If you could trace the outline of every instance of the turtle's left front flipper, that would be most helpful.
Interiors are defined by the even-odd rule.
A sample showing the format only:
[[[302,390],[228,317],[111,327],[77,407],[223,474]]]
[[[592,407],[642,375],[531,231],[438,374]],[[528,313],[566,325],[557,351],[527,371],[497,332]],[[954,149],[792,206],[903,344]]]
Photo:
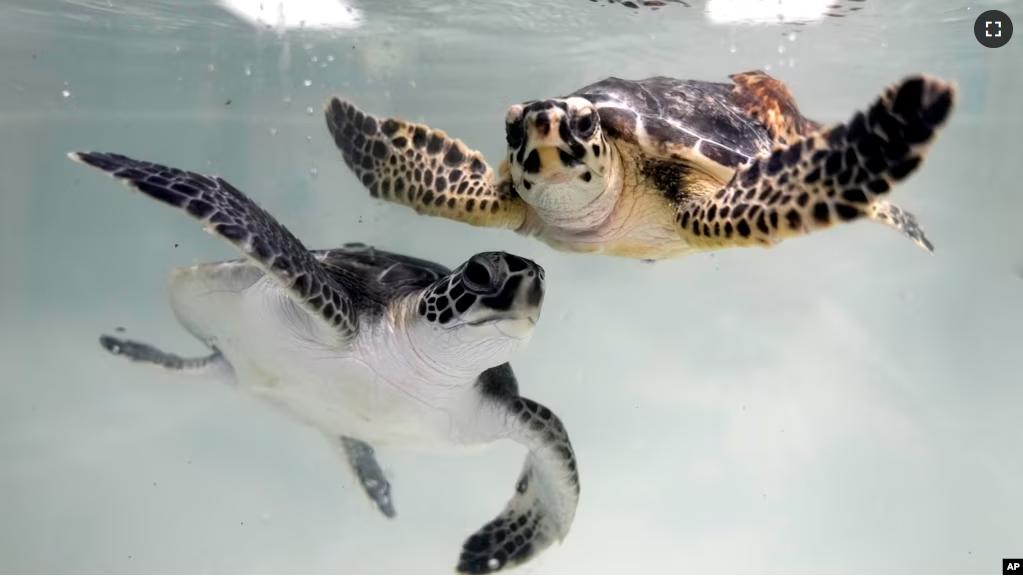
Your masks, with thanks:
[[[739,169],[730,182],[714,194],[683,199],[677,207],[676,220],[680,234],[695,247],[709,249],[743,246],[770,246],[780,241],[862,218],[879,219],[879,214],[893,215],[885,199],[893,187],[918,170],[941,128],[945,125],[954,108],[956,89],[953,84],[932,77],[915,76],[888,88],[867,111],[856,113],[850,122],[817,132],[785,146],[777,146],[770,156],[760,158]],[[895,226],[926,248],[931,245],[910,214],[908,219],[887,223]]]
[[[529,451],[515,487],[515,492],[502,512],[465,541],[457,568],[459,574],[487,574],[499,572],[523,564],[566,537],[574,520],[580,492],[580,487],[575,454],[567,432],[560,419],[549,409],[525,397],[494,400],[495,418],[507,437],[527,447]]]

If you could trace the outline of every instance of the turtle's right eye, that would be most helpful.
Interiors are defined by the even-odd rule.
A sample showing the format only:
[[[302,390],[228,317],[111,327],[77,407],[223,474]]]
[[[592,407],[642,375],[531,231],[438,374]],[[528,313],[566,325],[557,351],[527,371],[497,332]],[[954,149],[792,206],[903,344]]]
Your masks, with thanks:
[[[595,126],[594,121],[594,112],[586,111],[579,114],[576,119],[575,128],[577,132],[582,139],[587,139],[593,134]]]
[[[521,146],[525,137],[525,133],[522,122],[518,121],[519,122],[510,122],[506,123],[506,136],[508,147],[517,149]]]

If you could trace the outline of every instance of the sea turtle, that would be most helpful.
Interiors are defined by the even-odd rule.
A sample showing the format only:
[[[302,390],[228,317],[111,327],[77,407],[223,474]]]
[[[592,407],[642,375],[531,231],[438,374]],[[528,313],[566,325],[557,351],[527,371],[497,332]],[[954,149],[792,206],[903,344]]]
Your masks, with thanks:
[[[925,249],[934,250],[914,216],[885,200],[892,187],[916,171],[954,107],[956,86],[929,76],[911,76],[886,89],[866,111],[855,113],[848,123],[826,128],[802,116],[785,84],[759,70],[730,75],[731,84],[657,77],[634,81],[611,77],[580,89],[567,97],[531,101],[509,107],[505,124],[507,150],[496,175],[481,154],[439,130],[393,118],[379,118],[336,96],[325,107],[326,124],[345,162],[374,197],[413,207],[418,213],[447,218],[479,226],[504,227],[539,239],[558,250],[654,260],[731,247],[771,246],[783,240],[865,217],[900,230]]]
[[[100,169],[155,200],[180,209],[244,253],[246,259],[177,268],[171,275],[169,290],[173,312],[184,328],[210,348],[210,356],[186,359],[138,342],[103,334],[101,344],[109,352],[176,371],[220,375],[298,421],[324,433],[353,468],[366,492],[386,516],[393,516],[389,485],[376,461],[373,445],[428,450],[484,445],[506,437],[529,449],[512,496],[502,512],[465,541],[457,567],[459,573],[492,573],[526,562],[567,535],[576,513],[580,485],[573,448],[561,420],[548,408],[519,394],[517,380],[507,360],[530,339],[540,315],[545,288],[544,270],[532,261],[502,252],[478,253],[453,271],[431,262],[355,244],[332,250],[309,250],[279,222],[226,180],[109,153],[71,153],[73,160]]]

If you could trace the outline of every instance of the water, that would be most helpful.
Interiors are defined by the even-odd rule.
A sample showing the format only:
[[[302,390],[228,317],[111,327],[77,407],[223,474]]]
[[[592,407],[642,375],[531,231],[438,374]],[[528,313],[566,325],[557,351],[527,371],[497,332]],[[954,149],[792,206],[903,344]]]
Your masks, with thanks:
[[[372,509],[321,437],[220,386],[127,364],[102,352],[95,338],[114,329],[188,355],[203,349],[175,324],[166,302],[165,275],[174,266],[236,256],[181,215],[133,195],[64,158],[70,150],[109,150],[223,176],[255,198],[314,248],[360,241],[453,265],[480,250],[506,250],[538,260],[548,271],[546,312],[531,346],[514,361],[524,393],[554,408],[568,425],[580,462],[582,498],[571,535],[521,572],[576,573],[744,573],[748,572],[991,573],[1001,558],[1023,555],[1019,347],[1023,322],[1023,207],[1015,151],[1022,128],[1023,38],[994,51],[979,46],[971,30],[979,12],[996,7],[1023,21],[1013,2],[891,1],[844,2],[817,21],[767,26],[713,24],[702,0],[649,12],[591,2],[364,2],[356,28],[331,32],[258,30],[207,1],[7,0],[0,9],[0,366],[0,569],[6,572],[450,573],[462,540],[504,505],[521,463],[521,448],[508,442],[471,456],[434,456],[383,450],[378,454],[394,486],[398,519],[388,522]],[[661,74],[713,80],[759,67],[786,81],[808,116],[839,122],[905,73],[924,71],[959,81],[962,102],[924,168],[893,199],[918,215],[938,249],[933,257],[877,224],[862,223],[783,243],[772,250],[733,250],[655,264],[562,254],[507,232],[472,228],[371,201],[342,163],[322,124],[322,102],[337,92],[371,109],[440,127],[496,160],[503,151],[502,120],[509,103],[566,92],[609,75],[637,78]]]

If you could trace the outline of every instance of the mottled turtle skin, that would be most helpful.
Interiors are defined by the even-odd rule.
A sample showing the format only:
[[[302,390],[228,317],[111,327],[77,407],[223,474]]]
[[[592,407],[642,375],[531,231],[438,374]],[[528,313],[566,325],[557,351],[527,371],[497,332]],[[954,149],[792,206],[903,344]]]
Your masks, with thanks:
[[[508,107],[505,123],[506,153],[495,173],[481,155],[440,130],[394,118],[379,118],[336,96],[326,104],[326,124],[344,160],[374,197],[414,208],[418,213],[447,218],[479,226],[510,228],[561,251],[655,260],[732,247],[772,246],[783,240],[865,218],[896,228],[928,251],[934,249],[913,215],[887,200],[897,185],[919,169],[931,145],[954,109],[956,86],[946,81],[922,75],[910,76],[884,90],[875,101],[844,124],[828,126],[804,117],[785,84],[760,70],[734,74],[725,83],[658,77],[636,80],[608,78],[561,97],[530,101]]]

